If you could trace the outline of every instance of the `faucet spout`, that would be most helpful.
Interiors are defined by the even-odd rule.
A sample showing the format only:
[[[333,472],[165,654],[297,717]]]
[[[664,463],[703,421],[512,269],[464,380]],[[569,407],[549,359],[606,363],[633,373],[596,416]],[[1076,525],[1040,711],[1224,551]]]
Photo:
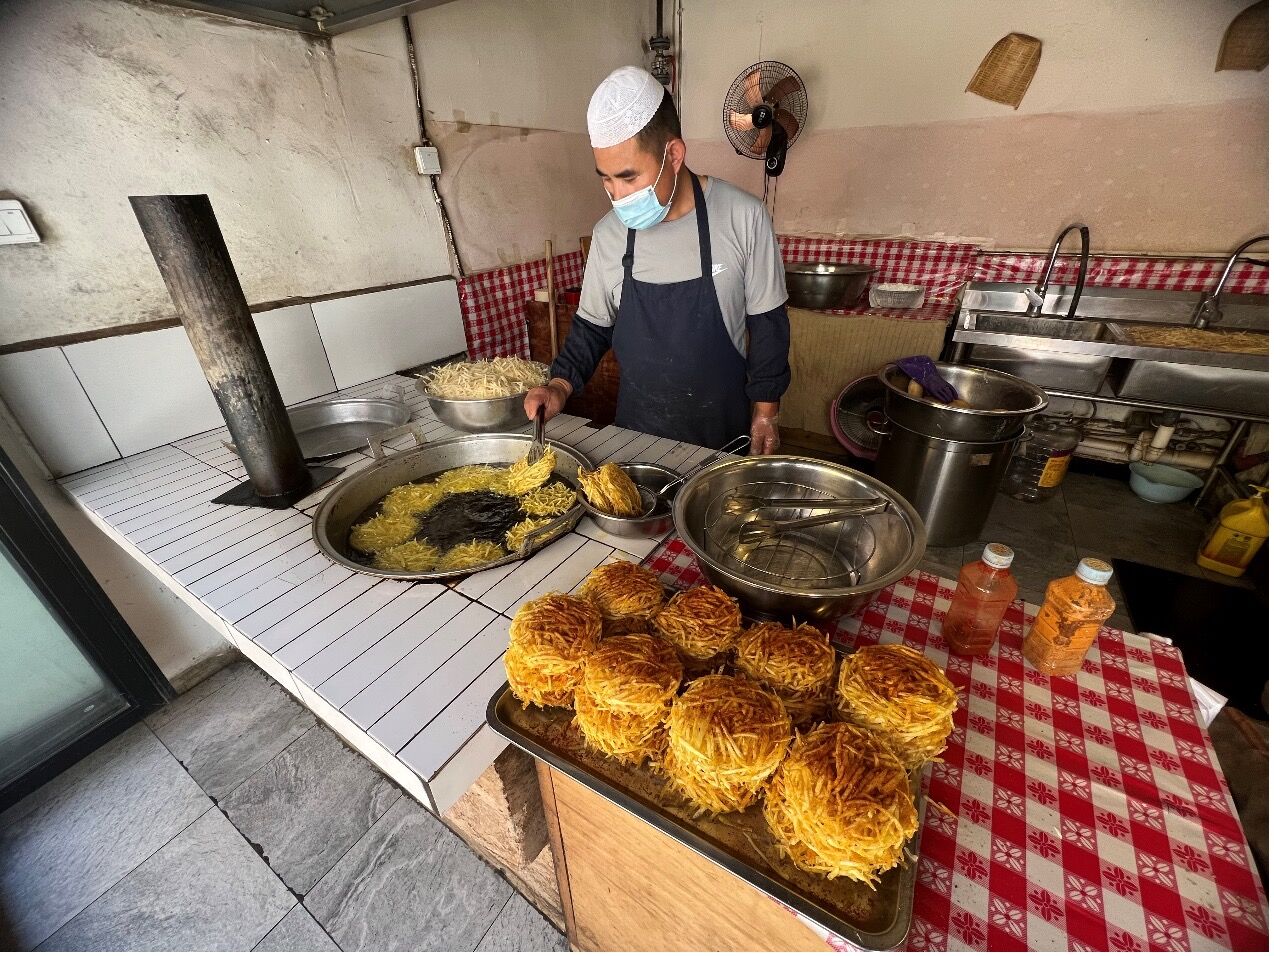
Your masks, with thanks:
[[[1252,245],[1264,241],[1268,242],[1268,235],[1261,235],[1246,240],[1231,254],[1214,288],[1209,292],[1203,293],[1192,315],[1191,324],[1194,328],[1203,329],[1214,323],[1220,322],[1223,316],[1220,304],[1222,292],[1236,262],[1242,252]]]
[[[1089,226],[1079,222],[1067,225],[1058,235],[1053,245],[1047,265],[1037,285],[1026,292],[1030,304],[1026,314],[1030,316],[1038,316],[1042,313],[1045,297],[1062,243],[1070,232],[1078,230],[1081,243],[1080,270],[1066,318],[1073,319],[1085,284],[1089,265],[1090,241]]]

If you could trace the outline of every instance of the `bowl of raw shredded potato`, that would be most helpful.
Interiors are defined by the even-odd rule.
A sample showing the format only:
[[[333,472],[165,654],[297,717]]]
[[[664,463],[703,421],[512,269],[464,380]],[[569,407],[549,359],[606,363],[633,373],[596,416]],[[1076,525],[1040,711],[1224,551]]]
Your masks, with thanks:
[[[418,385],[439,420],[457,430],[470,433],[497,432],[527,424],[527,420],[523,405],[525,396],[530,389],[548,382],[548,369],[542,364],[515,357],[498,357],[490,360],[455,362],[439,366],[418,377]]]

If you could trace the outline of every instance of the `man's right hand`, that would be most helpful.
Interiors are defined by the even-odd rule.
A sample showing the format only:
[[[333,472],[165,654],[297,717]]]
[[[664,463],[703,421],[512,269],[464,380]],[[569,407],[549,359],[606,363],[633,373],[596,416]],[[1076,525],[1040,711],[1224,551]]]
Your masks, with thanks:
[[[540,408],[543,407],[545,421],[550,420],[562,411],[571,390],[569,383],[555,378],[546,385],[531,389],[527,394],[524,401],[524,409],[529,420],[534,420]]]

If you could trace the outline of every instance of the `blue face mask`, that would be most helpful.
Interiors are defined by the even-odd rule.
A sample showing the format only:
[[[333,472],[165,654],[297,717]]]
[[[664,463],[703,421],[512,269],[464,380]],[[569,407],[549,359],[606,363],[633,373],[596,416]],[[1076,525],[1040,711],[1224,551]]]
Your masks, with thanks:
[[[658,199],[655,188],[661,178],[663,169],[666,163],[667,146],[666,144],[661,165],[654,184],[634,192],[618,200],[612,200],[613,209],[624,226],[636,230],[646,229],[663,221],[670,209],[675,195],[676,183],[667,205],[661,204]]]

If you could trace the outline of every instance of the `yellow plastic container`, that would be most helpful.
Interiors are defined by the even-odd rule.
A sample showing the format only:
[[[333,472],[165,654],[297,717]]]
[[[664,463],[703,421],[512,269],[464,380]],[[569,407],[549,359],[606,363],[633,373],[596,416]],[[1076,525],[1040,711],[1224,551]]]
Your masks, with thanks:
[[[1249,498],[1231,502],[1224,507],[1205,533],[1196,557],[1196,562],[1202,567],[1232,577],[1241,576],[1267,539],[1269,534],[1267,501],[1262,496],[1269,492],[1267,487],[1252,485],[1255,494]]]

